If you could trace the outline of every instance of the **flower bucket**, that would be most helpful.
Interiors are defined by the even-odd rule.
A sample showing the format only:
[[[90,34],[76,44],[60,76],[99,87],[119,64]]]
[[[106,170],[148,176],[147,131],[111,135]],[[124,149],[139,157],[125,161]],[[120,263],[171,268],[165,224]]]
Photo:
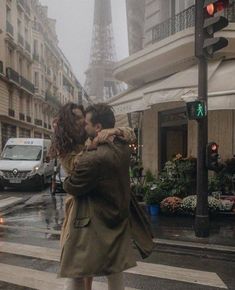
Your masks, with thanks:
[[[157,216],[159,213],[159,207],[160,209],[159,205],[150,205],[149,207],[149,211],[151,216]]]

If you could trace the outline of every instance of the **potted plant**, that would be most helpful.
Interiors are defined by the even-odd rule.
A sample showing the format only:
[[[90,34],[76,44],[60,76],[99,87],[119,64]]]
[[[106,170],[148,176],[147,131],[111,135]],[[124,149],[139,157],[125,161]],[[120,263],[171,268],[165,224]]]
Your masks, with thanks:
[[[161,201],[166,197],[166,194],[159,185],[160,184],[154,184],[156,185],[152,185],[146,193],[144,199],[144,200],[148,206],[149,211],[150,215],[154,216],[158,215]]]

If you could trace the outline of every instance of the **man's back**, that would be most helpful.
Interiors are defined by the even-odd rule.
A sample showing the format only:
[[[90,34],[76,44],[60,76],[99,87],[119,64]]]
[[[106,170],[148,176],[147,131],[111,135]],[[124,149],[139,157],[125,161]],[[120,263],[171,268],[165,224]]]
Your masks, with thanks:
[[[120,272],[136,265],[133,251],[131,243],[131,235],[129,221],[130,188],[129,183],[129,170],[130,154],[128,145],[118,140],[114,140],[114,143],[109,143],[101,145],[96,150],[85,152],[81,158],[75,173],[65,181],[65,190],[76,197],[77,204],[72,215],[74,222],[70,230],[70,236],[65,244],[64,249],[66,252],[65,258],[61,260],[61,275],[69,278],[72,272],[80,273],[81,276],[92,275],[107,275]],[[76,269],[69,267],[71,260],[76,265]],[[70,251],[75,248],[76,252]]]

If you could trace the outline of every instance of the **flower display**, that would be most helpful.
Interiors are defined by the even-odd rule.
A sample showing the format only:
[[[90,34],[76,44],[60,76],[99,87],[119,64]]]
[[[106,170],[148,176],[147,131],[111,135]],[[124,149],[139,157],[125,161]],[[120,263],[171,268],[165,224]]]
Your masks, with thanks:
[[[162,212],[168,214],[174,214],[178,212],[181,209],[182,199],[177,197],[172,196],[174,197],[168,197],[163,200],[160,205],[161,209]]]

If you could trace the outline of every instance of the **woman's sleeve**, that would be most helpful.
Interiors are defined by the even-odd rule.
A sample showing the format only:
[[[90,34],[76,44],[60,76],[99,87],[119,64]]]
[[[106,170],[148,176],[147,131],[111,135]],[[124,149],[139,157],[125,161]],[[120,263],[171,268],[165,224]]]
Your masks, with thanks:
[[[135,133],[133,129],[129,127],[120,127],[116,128],[120,131],[120,134],[117,136],[119,137],[126,141],[127,143],[131,144],[135,142],[136,141],[136,137]]]

